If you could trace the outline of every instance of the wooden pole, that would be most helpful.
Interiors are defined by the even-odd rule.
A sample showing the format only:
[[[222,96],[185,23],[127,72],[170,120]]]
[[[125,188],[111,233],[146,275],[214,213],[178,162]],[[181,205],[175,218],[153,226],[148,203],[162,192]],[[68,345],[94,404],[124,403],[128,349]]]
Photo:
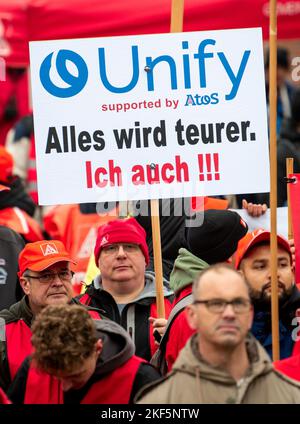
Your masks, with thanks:
[[[184,5],[184,0],[172,0],[171,21],[170,32],[182,32],[183,30],[183,25]]]
[[[157,199],[153,199],[151,202],[151,213],[152,235],[153,242],[154,264],[156,291],[157,313],[159,318],[164,318],[165,316],[164,298],[163,291],[163,283],[162,262],[161,245],[160,230],[159,207],[159,203]],[[183,26],[184,0],[172,0],[170,32],[182,32]]]
[[[270,26],[269,41],[270,47],[269,52],[270,56],[269,67],[269,105],[270,115],[269,119],[270,137],[270,174],[271,178],[270,195],[271,223],[271,302],[272,324],[272,343],[273,361],[279,360],[280,356],[279,341],[279,324],[278,301],[277,263],[277,182],[277,19],[276,12],[277,0],[270,0]]]
[[[292,217],[290,199],[290,193],[289,186],[287,183],[287,193],[288,213],[288,240],[293,239],[293,238]],[[294,173],[294,159],[292,158],[286,158],[286,176],[288,177],[289,175]]]
[[[164,294],[163,291],[163,276],[162,263],[161,244],[160,229],[159,206],[159,200],[155,199],[151,201],[151,213],[152,235],[153,244],[154,262],[155,278],[156,294],[157,314],[159,318],[164,318],[165,316]]]

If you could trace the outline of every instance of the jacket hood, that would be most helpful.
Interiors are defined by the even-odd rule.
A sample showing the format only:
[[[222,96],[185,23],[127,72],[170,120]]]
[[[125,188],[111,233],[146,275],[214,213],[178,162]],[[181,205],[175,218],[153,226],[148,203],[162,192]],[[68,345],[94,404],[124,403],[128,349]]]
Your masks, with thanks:
[[[30,196],[26,193],[25,189],[21,180],[18,176],[15,176],[13,182],[9,186],[11,190],[9,191],[1,192],[0,199],[0,210],[3,209],[13,207],[18,207],[33,217],[36,206]]]
[[[103,375],[111,372],[125,363],[134,355],[135,349],[134,345],[128,333],[119,325],[112,321],[104,320],[97,320],[95,321],[98,338],[102,339],[103,343],[103,349],[97,362],[96,368],[94,376],[97,379]]]
[[[209,267],[208,263],[194,255],[191,252],[184,248],[180,248],[178,256],[174,263],[174,267],[170,276],[170,286],[174,291],[175,293],[181,290],[190,284],[192,284],[199,272]]]
[[[209,365],[199,354],[195,353],[197,349],[197,334],[194,334],[189,340],[186,345],[179,354],[178,358],[174,364],[172,371],[175,372],[181,372],[188,373],[195,376],[197,378],[202,377],[219,383],[236,384],[235,380],[229,375],[227,371],[221,368]],[[256,376],[269,373],[273,370],[273,365],[267,353],[261,345],[256,340],[250,333],[246,340],[246,346],[251,368],[251,380],[255,378]]]
[[[143,290],[139,295],[134,301],[134,302],[142,300],[156,297],[155,280],[155,275],[154,273],[150,271],[146,271],[145,274],[145,285]],[[169,282],[165,279],[163,277],[163,292],[165,297],[167,297],[173,295],[173,291],[170,288]],[[97,290],[104,290],[102,284],[102,280],[101,275],[98,275],[94,280],[92,284],[93,288]],[[88,289],[88,292],[91,296],[93,291]]]

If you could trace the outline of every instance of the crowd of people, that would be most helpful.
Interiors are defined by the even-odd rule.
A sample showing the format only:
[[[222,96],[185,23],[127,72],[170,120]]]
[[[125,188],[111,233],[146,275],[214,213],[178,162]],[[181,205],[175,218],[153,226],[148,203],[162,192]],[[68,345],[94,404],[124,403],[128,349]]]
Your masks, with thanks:
[[[295,279],[295,248],[293,242],[278,234],[277,273],[279,316],[279,341],[280,359],[273,362],[271,298],[271,261],[270,232],[262,227],[249,233],[247,224],[236,211],[228,209],[228,198],[205,198],[200,201],[202,208],[197,208],[197,199],[189,199],[189,209],[177,214],[178,198],[159,202],[163,278],[162,289],[165,317],[158,312],[157,279],[155,272],[150,210],[148,201],[139,202],[140,211],[146,207],[149,213],[121,216],[122,204],[108,205],[99,209],[96,204],[64,205],[41,209],[38,204],[32,113],[19,120],[8,134],[6,147],[0,145],[0,404],[118,404],[259,403],[300,403],[300,340],[297,329],[300,306],[300,292]],[[300,93],[284,79],[290,63],[285,49],[278,49],[279,78],[278,83],[278,161],[280,179],[286,173],[282,161],[288,156],[295,158],[295,172],[300,164],[298,141],[300,130]],[[236,199],[255,218],[267,212],[268,197],[259,195],[242,195]],[[286,183],[279,181],[279,206],[286,203]],[[199,225],[187,225],[188,219],[193,215]]]
[[[18,278],[23,295],[21,299],[0,312],[0,321],[5,323],[0,345],[0,384],[4,401],[16,404],[134,403],[300,403],[300,383],[291,378],[286,360],[299,361],[299,342],[293,337],[299,302],[299,291],[294,279],[292,243],[278,235],[278,285],[280,344],[281,360],[272,365],[270,232],[262,229],[249,233],[247,225],[236,212],[225,209],[209,209],[198,213],[203,215],[203,224],[198,227],[184,227],[176,234],[175,243],[179,232],[182,245],[174,262],[169,281],[163,280],[166,317],[158,317],[155,284],[155,274],[151,265],[145,230],[134,217],[111,220],[99,227],[94,250],[94,259],[99,272],[84,294],[74,297],[72,281],[75,262],[60,240],[46,239],[26,243],[18,256]],[[297,378],[300,372],[294,372],[292,377]]]

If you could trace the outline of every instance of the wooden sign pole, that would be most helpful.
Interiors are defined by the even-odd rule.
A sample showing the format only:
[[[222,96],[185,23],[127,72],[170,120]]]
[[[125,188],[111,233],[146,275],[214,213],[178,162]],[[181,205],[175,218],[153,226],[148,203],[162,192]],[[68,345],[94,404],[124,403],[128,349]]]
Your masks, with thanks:
[[[270,56],[269,67],[269,103],[270,115],[269,119],[270,135],[270,165],[271,183],[270,192],[271,228],[271,302],[272,324],[272,343],[273,361],[279,360],[280,356],[279,341],[279,324],[278,301],[277,263],[277,182],[277,17],[276,12],[277,0],[270,0],[270,28],[269,41],[270,47],[269,52]]]
[[[151,212],[152,234],[153,243],[154,261],[155,278],[156,286],[156,291],[157,311],[158,317],[163,318],[165,317],[164,299],[163,290],[162,256],[161,251],[160,227],[159,210],[159,203],[157,199],[153,199],[155,200],[151,200]],[[170,32],[182,32],[183,26],[184,0],[172,0],[171,19],[171,23]]]
[[[154,260],[155,279],[156,291],[157,317],[161,318],[165,318],[165,307],[164,303],[163,282],[162,262],[161,245],[160,229],[159,206],[159,200],[155,199],[151,201],[151,215],[152,233]]]

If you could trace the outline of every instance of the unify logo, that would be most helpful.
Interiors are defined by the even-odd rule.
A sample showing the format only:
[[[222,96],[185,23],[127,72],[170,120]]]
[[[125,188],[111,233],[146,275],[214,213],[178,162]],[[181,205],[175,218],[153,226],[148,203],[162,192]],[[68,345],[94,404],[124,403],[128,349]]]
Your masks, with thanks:
[[[84,87],[88,78],[88,69],[86,64],[80,55],[70,50],[60,50],[56,56],[55,64],[53,63],[55,57],[53,52],[46,57],[43,61],[40,68],[40,79],[43,86],[49,93],[56,97],[67,98],[74,96],[80,92]],[[61,86],[55,85],[50,76],[51,72],[55,66],[58,75],[61,80]],[[70,73],[70,69],[72,65],[74,73]],[[74,66],[77,68],[75,72]],[[67,65],[68,61],[70,65]]]
[[[41,244],[40,247],[44,256],[47,256],[53,254],[57,254],[59,253],[57,248],[55,244],[53,243],[44,243],[46,244]]]
[[[118,94],[127,93],[133,90],[142,83],[147,85],[146,89],[150,92],[155,91],[155,85],[159,79],[159,72],[165,68],[169,73],[169,79],[164,75],[165,82],[172,90],[187,89],[212,89],[216,80],[216,75],[222,77],[229,91],[225,95],[225,101],[233,100],[237,94],[247,66],[251,50],[245,50],[237,53],[239,64],[233,65],[224,51],[216,51],[216,39],[204,39],[199,44],[195,53],[189,53],[189,41],[181,41],[182,52],[178,52],[174,57],[165,53],[157,57],[147,56],[143,57],[138,45],[131,45],[131,53],[132,71],[128,81],[121,86],[117,86],[111,82],[108,70],[111,66],[112,60],[105,47],[98,48],[98,55],[99,77],[104,89],[112,93]],[[75,96],[84,88],[88,77],[88,68],[81,56],[70,50],[60,50],[57,55],[55,64],[57,72],[63,83],[69,85],[65,87],[55,85],[50,77],[50,72],[54,59],[53,53],[49,54],[43,61],[40,70],[40,77],[43,87],[54,96],[63,98]],[[67,65],[68,60],[77,67],[77,76],[69,71]],[[213,61],[215,72],[208,73],[206,68],[210,67]],[[146,79],[143,74],[141,83],[140,70],[146,71]],[[183,68],[183,75],[178,71]],[[110,62],[108,67],[106,62]],[[111,52],[111,46],[108,51]]]

